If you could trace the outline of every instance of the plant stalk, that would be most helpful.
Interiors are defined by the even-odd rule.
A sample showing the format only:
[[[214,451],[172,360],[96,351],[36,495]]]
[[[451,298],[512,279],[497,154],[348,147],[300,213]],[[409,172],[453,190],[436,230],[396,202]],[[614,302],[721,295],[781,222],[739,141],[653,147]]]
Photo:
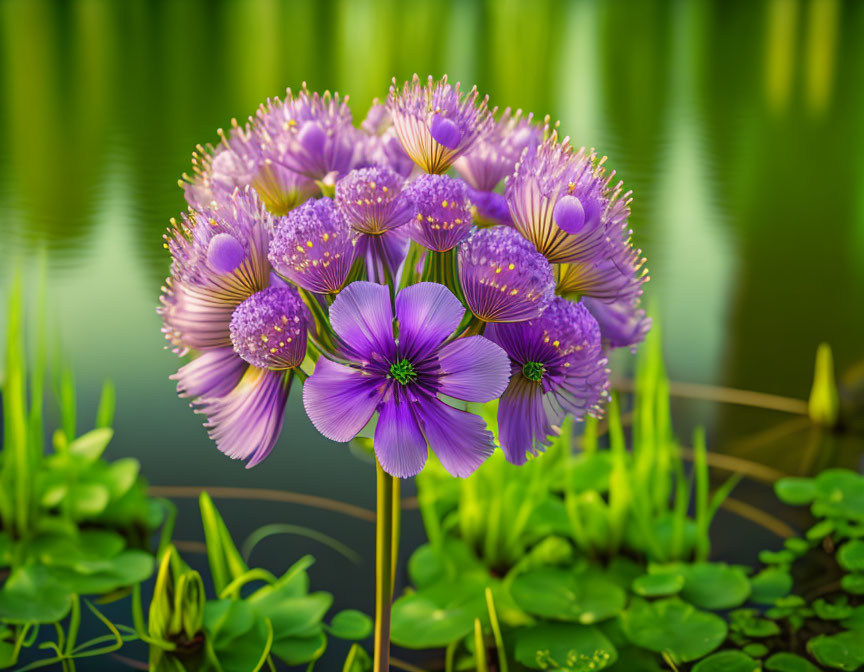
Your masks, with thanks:
[[[389,672],[390,624],[394,570],[394,478],[385,472],[376,459],[377,478],[376,535],[376,600],[374,642],[374,672]]]

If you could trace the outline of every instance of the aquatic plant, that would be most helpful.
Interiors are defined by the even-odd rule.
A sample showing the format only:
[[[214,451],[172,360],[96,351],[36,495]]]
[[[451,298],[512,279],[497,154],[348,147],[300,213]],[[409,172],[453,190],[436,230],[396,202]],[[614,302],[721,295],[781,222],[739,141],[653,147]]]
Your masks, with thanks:
[[[375,669],[388,670],[389,615],[398,525],[399,478],[413,477],[425,467],[430,448],[450,475],[469,477],[495,450],[484,415],[470,405],[501,398],[498,421],[506,458],[518,465],[545,448],[567,417],[600,416],[608,393],[607,348],[638,344],[650,325],[637,303],[646,277],[640,252],[631,245],[628,223],[630,197],[594,153],[574,149],[548,121],[488,108],[488,99],[441,80],[415,78],[399,87],[394,80],[385,106],[374,104],[362,126],[356,129],[344,97],[302,92],[271,100],[244,126],[237,125],[208,156],[195,155],[196,172],[184,185],[190,212],[173,222],[165,241],[173,260],[159,308],[166,337],[177,354],[199,354],[177,372],[178,393],[191,399],[220,450],[253,466],[268,456],[281,432],[285,405],[294,379],[303,382],[303,404],[315,428],[332,440],[349,442],[370,425],[379,476]],[[444,173],[456,163],[465,180]],[[318,193],[302,191],[312,180]]]

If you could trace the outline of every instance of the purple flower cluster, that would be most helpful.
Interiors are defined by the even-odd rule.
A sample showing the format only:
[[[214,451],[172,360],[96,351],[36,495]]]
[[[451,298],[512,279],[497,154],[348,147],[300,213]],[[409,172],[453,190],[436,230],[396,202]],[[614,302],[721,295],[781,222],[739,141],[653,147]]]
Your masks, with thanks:
[[[278,439],[292,380],[303,380],[303,404],[312,423],[330,440],[348,441],[373,422],[376,458],[388,473],[405,478],[421,471],[431,450],[450,473],[467,477],[494,450],[495,440],[482,419],[460,402],[485,403],[499,398],[498,438],[508,459],[518,465],[547,446],[566,416],[600,415],[608,390],[607,350],[635,346],[651,326],[638,302],[647,276],[627,224],[630,200],[593,152],[575,151],[549,124],[507,109],[498,118],[474,89],[467,93],[444,79],[423,81],[416,77],[391,91],[385,106],[374,102],[361,126],[355,127],[345,98],[306,90],[269,100],[244,126],[235,122],[216,147],[199,147],[193,157],[193,174],[181,180],[190,212],[173,221],[165,241],[173,259],[158,309],[169,346],[180,355],[197,354],[175,374],[179,395],[189,398],[221,452],[253,465],[267,457]],[[443,175],[452,165],[460,177]]]

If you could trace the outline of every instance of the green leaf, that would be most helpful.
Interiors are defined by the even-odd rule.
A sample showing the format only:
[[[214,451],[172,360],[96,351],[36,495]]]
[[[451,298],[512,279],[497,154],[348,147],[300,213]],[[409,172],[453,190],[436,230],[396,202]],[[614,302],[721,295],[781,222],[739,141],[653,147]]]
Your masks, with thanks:
[[[205,630],[211,638],[215,649],[226,648],[232,642],[251,630],[255,626],[256,616],[254,610],[248,602],[223,599],[206,601],[203,621]]]
[[[818,517],[831,517],[844,518],[859,522],[864,522],[864,477],[850,470],[844,469],[828,469],[820,473],[816,478],[819,494],[811,510]]]
[[[580,455],[573,458],[570,464],[570,479],[569,484],[575,494],[591,490],[603,493],[608,492],[613,463],[611,453],[607,451],[598,452]]]
[[[769,672],[819,672],[818,668],[807,660],[795,654],[785,652],[781,652],[773,655],[765,661],[765,669]]]
[[[685,567],[685,585],[681,595],[683,599],[698,607],[712,610],[729,609],[743,604],[750,595],[751,591],[750,583],[746,574],[741,568],[731,566],[721,563],[700,562]]]
[[[350,609],[341,611],[334,616],[330,624],[329,630],[330,634],[343,639],[354,640],[363,640],[371,634],[373,627],[373,623],[371,618],[365,614],[357,610]]]
[[[303,636],[320,624],[325,614],[332,604],[333,598],[331,594],[324,592],[317,592],[306,596],[285,599],[274,603],[269,602],[264,603],[260,602],[254,605],[255,612],[262,618],[270,618],[273,627],[275,640],[279,641],[287,637]]]
[[[303,637],[294,637],[274,642],[272,649],[273,654],[289,665],[297,665],[316,660],[323,654],[326,648],[327,641],[323,633],[318,633]]]
[[[713,614],[701,611],[677,598],[667,598],[651,603],[639,598],[634,598],[627,610],[622,614],[622,624],[625,632],[630,641],[637,645],[657,653],[667,653],[675,660],[683,662],[693,661],[706,655],[718,647],[725,639],[727,632],[726,623],[719,617]]]
[[[633,582],[632,587],[633,592],[644,597],[657,597],[673,595],[678,593],[684,588],[685,580],[683,573],[671,572],[660,572],[658,573],[650,573],[639,577]]]
[[[393,642],[407,648],[418,649],[442,647],[462,638],[473,631],[475,617],[485,622],[488,618],[484,591],[490,580],[478,574],[469,575],[448,579],[401,597],[393,604],[391,616],[391,637]]]
[[[140,470],[140,463],[135,458],[121,458],[107,466],[107,484],[109,488],[112,499],[118,499],[128,492],[136,483]]]
[[[62,620],[71,609],[72,593],[56,581],[47,568],[37,565],[31,565],[14,570],[0,590],[0,618],[10,623],[52,623]]]
[[[769,565],[775,564],[782,565],[788,565],[794,562],[798,555],[790,549],[783,549],[779,551],[762,550],[759,554],[759,561],[764,564]]]
[[[864,639],[858,631],[845,631],[835,635],[819,635],[809,640],[807,644],[807,651],[821,664],[836,669],[852,671],[857,670],[864,662]]]
[[[69,453],[81,458],[87,462],[94,462],[101,457],[113,437],[113,430],[107,427],[103,427],[92,430],[70,442],[68,448]]]
[[[833,602],[829,602],[824,599],[818,599],[811,605],[816,616],[823,620],[843,620],[852,616],[853,610],[844,596]]]
[[[97,516],[105,510],[110,500],[110,491],[105,485],[98,483],[76,483],[68,493],[72,514],[76,518],[87,518]]]
[[[842,577],[841,584],[841,588],[848,593],[855,595],[864,595],[864,573],[858,573],[856,574],[849,574]]]
[[[732,650],[728,650],[715,653],[700,661],[692,668],[692,672],[760,672],[762,666],[758,662],[743,652]]]
[[[828,519],[820,521],[807,530],[805,535],[807,539],[812,542],[818,542],[832,533],[835,528],[835,524],[833,520]]]
[[[846,619],[841,623],[843,627],[852,630],[864,630],[864,605],[860,605],[853,608],[853,611],[849,618]]]
[[[797,477],[784,477],[775,482],[774,487],[775,494],[780,500],[789,505],[798,506],[808,504],[814,500],[820,492],[814,479]]]
[[[531,669],[556,669],[574,672],[585,672],[605,669],[614,665],[617,659],[617,651],[607,637],[595,627],[575,624],[545,623],[531,627],[521,628],[514,632],[514,656],[516,660]]]
[[[352,646],[345,661],[342,672],[372,672],[373,663],[372,659],[363,647],[355,643]]]
[[[837,560],[841,567],[851,572],[858,571],[864,571],[864,541],[859,539],[855,539],[844,544],[837,552]]]
[[[610,618],[620,613],[626,603],[626,592],[596,567],[589,566],[581,571],[576,571],[547,567],[532,570],[516,577],[511,587],[513,598],[520,607],[529,613],[547,618],[590,624]]]
[[[742,652],[754,658],[764,658],[769,652],[769,648],[765,645],[758,642],[753,642],[742,647]]]
[[[793,580],[788,570],[778,567],[770,567],[763,570],[750,579],[752,592],[751,599],[754,603],[773,605],[777,599],[787,596],[793,587]]]
[[[780,627],[775,621],[759,617],[759,612],[753,609],[742,609],[731,612],[729,615],[730,626],[733,631],[738,632],[750,638],[763,638],[778,635],[780,632]]]
[[[474,553],[464,541],[451,537],[446,537],[440,545],[423,544],[410,557],[408,563],[408,572],[412,584],[419,589],[433,584],[445,578],[451,578],[467,571],[484,571],[483,566]]]

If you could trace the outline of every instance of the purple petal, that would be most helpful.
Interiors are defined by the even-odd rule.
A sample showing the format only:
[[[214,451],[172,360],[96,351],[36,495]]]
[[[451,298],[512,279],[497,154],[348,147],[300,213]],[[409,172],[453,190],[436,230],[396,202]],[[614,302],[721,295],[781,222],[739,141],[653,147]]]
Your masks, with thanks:
[[[498,409],[499,438],[507,460],[517,465],[526,463],[526,453],[537,454],[538,450],[543,450],[537,444],[548,445],[547,436],[554,432],[544,408],[542,389],[540,385],[524,377],[520,371],[514,371],[510,384],[501,397]]]
[[[209,437],[215,441],[219,450],[234,459],[248,459],[247,468],[254,466],[267,457],[275,444],[281,430],[289,391],[288,378],[283,372],[271,371],[249,367],[238,384],[226,395],[219,397],[205,397],[195,402],[196,410],[209,418],[205,425],[209,430]]]
[[[559,228],[570,234],[576,234],[580,232],[586,223],[586,214],[581,202],[577,197],[567,195],[559,199],[553,210],[553,217]]]
[[[320,124],[314,121],[306,121],[298,132],[297,139],[300,145],[310,154],[322,154],[326,141],[326,135]]]
[[[500,396],[505,389],[510,376],[510,367],[509,358],[502,348],[482,336],[472,336],[458,339],[442,348],[439,353],[440,363],[443,374],[440,380],[439,392],[454,398],[471,402],[485,403]]]
[[[322,357],[318,361],[315,371],[304,383],[303,394],[303,401],[307,414],[315,427],[322,434],[333,441],[344,442],[351,440],[368,423],[375,411],[383,391],[382,381],[362,374],[359,370],[334,363]]]
[[[179,369],[176,374],[169,377],[173,380],[177,380],[177,387],[178,395],[182,397],[217,397],[225,395],[233,389],[239,381],[247,365],[234,351],[230,346],[205,352]]]
[[[213,237],[210,241],[207,252],[207,260],[209,265],[218,273],[229,273],[238,267],[243,261],[246,255],[243,246],[231,234],[225,233],[219,233]]]
[[[400,401],[392,398],[381,406],[374,439],[375,453],[382,467],[387,473],[400,478],[408,478],[420,472],[425,464],[428,452],[426,442],[412,411],[413,402],[404,399]]]
[[[433,118],[430,127],[430,133],[434,140],[445,147],[452,150],[457,148],[461,140],[461,133],[458,126],[451,120],[441,116],[440,114],[436,114]]]
[[[350,283],[336,298],[329,310],[331,324],[335,332],[342,340],[352,354],[365,361],[373,361],[392,357],[395,353],[395,343],[393,333],[393,315],[389,291],[386,286],[364,281]]]
[[[436,399],[430,399],[416,404],[415,412],[420,420],[423,432],[430,447],[435,453],[444,467],[451,475],[464,478],[473,473],[494,450],[494,442],[492,433],[486,429],[484,421],[478,416],[452,407]]]
[[[402,356],[411,359],[424,355],[437,348],[459,325],[464,314],[464,309],[461,303],[449,289],[437,283],[422,282],[407,287],[400,291],[396,298],[396,315],[399,325],[399,350]]]

